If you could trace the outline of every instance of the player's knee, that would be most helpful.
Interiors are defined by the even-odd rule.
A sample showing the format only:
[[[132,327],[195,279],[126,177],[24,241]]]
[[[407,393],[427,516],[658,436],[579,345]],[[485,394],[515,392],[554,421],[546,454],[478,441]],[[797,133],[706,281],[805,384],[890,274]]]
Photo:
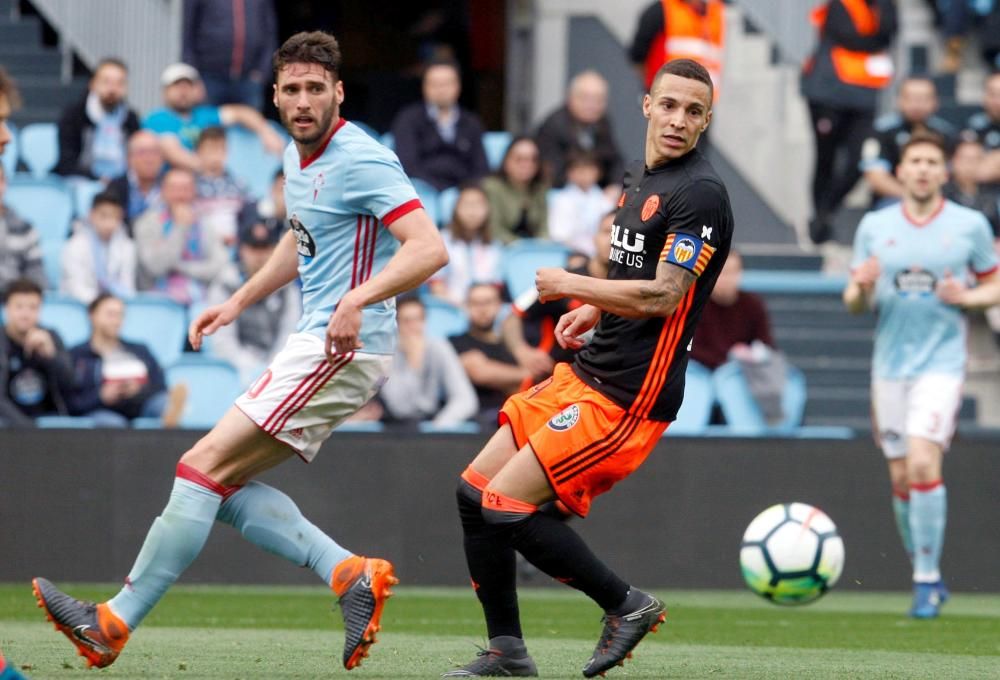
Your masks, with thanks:
[[[910,461],[907,470],[908,483],[911,485],[916,484],[924,484],[938,480],[941,476],[937,464],[931,460],[918,459]]]
[[[481,511],[483,519],[487,524],[497,526],[517,524],[529,518],[538,510],[537,506],[514,498],[487,486],[482,493],[482,500]]]

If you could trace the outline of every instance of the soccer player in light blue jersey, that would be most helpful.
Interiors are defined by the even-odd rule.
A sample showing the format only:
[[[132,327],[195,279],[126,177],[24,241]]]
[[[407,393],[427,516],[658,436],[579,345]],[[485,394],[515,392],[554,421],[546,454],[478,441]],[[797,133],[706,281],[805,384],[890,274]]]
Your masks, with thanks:
[[[982,214],[944,199],[941,190],[947,178],[945,145],[936,135],[914,135],[902,148],[896,175],[904,189],[901,203],[866,214],[859,226],[855,238],[851,277],[842,297],[852,314],[874,309],[878,314],[872,372],[874,426],[889,469],[897,527],[913,566],[914,597],[910,615],[916,618],[935,618],[947,596],[939,566],[946,524],[946,492],[942,475],[942,460],[955,428],[966,364],[966,310],[983,309],[1000,303],[1000,279],[990,226]]]
[[[204,336],[235,320],[241,311],[301,276],[304,313],[298,329],[262,375],[206,436],[181,457],[169,502],[152,526],[121,592],[106,603],[94,604],[73,599],[42,578],[33,580],[35,594],[50,620],[75,644],[90,666],[105,667],[114,661],[135,628],[200,552],[216,520],[235,527],[253,544],[314,571],[337,595],[345,622],[344,666],[349,670],[360,664],[375,640],[384,603],[396,579],[389,561],[355,556],[305,519],[290,497],[252,478],[296,454],[309,462],[336,425],[367,402],[383,382],[392,359],[395,335],[394,296],[418,286],[448,261],[445,247],[394,154],[338,115],[345,93],[339,77],[341,58],[337,41],[326,33],[314,32],[294,34],[274,55],[275,88],[274,101],[293,140],[284,155],[286,205],[292,230],[285,234],[265,266],[224,303],[207,309],[190,324],[189,339],[197,350]]]

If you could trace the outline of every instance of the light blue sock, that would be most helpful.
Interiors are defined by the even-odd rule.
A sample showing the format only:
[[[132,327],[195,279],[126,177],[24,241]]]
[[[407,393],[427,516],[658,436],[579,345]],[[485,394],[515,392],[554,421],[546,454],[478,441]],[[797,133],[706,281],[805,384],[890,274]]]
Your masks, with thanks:
[[[946,489],[942,482],[928,489],[914,489],[911,485],[910,498],[910,524],[914,546],[914,567],[913,578],[914,582],[937,582],[941,580],[939,567],[945,532],[947,508],[947,500]]]
[[[911,562],[913,561],[913,544],[910,526],[910,504],[909,497],[903,498],[898,495],[894,494],[892,500],[893,508],[897,529],[901,538],[904,549]]]
[[[301,567],[309,567],[329,586],[334,566],[352,555],[304,517],[292,499],[279,490],[259,482],[250,482],[227,499],[219,510],[217,519],[238,529],[246,539],[265,550],[288,560]]]
[[[211,530],[222,499],[221,495],[203,486],[179,477],[175,481],[170,498],[161,515],[155,519],[123,588],[107,605],[125,622],[133,631],[201,551]]]

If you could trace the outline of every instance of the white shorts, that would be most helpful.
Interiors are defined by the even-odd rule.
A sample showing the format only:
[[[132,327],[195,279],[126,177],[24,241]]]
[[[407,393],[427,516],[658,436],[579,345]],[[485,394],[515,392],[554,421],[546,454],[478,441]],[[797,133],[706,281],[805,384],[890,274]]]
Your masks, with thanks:
[[[331,363],[326,360],[324,341],[315,335],[301,332],[292,334],[284,347],[274,358],[262,375],[236,400],[235,405],[268,434],[291,447],[307,462],[312,460],[333,429],[374,397],[386,379],[392,360],[390,355],[350,353]]]
[[[887,459],[898,459],[907,456],[907,437],[918,437],[932,441],[947,449],[953,435],[962,398],[963,377],[957,375],[931,374],[910,379],[894,380],[874,378],[872,382],[873,398],[873,419],[877,440]]]

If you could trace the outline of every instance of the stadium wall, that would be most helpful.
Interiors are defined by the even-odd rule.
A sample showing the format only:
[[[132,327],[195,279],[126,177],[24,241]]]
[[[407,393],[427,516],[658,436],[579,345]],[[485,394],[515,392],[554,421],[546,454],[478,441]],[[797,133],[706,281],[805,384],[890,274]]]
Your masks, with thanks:
[[[741,587],[737,552],[743,529],[758,512],[774,502],[799,500],[821,506],[837,523],[845,540],[847,559],[841,587],[853,590],[907,589],[909,568],[892,523],[884,464],[870,440],[836,441],[777,439],[676,439],[664,439],[638,473],[596,501],[590,518],[572,523],[630,581],[650,587],[714,588]],[[177,431],[7,431],[0,431],[0,581],[22,581],[39,574],[60,581],[118,582],[128,571],[149,526],[168,496],[178,454],[195,441],[198,433]],[[354,551],[392,558],[406,584],[467,584],[454,498],[457,476],[484,439],[470,436],[391,437],[386,435],[342,434],[333,437],[310,466],[293,459],[261,478],[293,496],[308,517]],[[1000,592],[1000,534],[996,530],[1000,462],[996,438],[959,441],[945,463],[951,510],[943,569],[953,590]],[[247,544],[232,528],[218,525],[202,554],[184,577],[184,582],[315,583],[315,577]]]

